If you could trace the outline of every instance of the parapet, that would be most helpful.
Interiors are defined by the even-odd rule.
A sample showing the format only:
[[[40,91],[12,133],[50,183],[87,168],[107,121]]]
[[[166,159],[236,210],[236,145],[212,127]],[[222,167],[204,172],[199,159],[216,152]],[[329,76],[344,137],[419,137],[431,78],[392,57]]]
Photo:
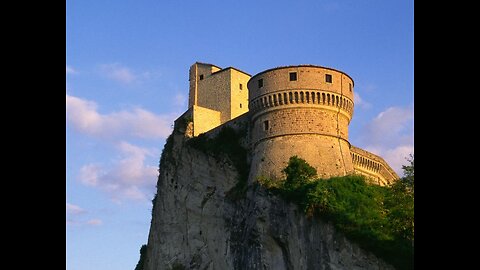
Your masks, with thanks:
[[[399,177],[388,164],[384,159],[379,156],[357,147],[351,145],[350,151],[353,164],[355,172],[367,176],[372,181],[377,184],[382,185],[388,185],[392,183],[399,178]]]

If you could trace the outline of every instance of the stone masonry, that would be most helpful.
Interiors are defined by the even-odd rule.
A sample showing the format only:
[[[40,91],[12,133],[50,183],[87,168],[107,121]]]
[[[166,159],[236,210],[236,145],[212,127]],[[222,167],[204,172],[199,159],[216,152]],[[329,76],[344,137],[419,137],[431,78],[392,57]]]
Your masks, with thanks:
[[[296,155],[303,159],[316,168],[319,176],[325,178],[357,173],[367,176],[372,182],[381,185],[387,185],[400,178],[382,158],[369,152],[351,145],[348,139],[348,126],[353,116],[354,102],[354,80],[344,72],[330,68],[312,65],[287,66],[274,68],[258,73],[252,77],[248,74],[233,67],[222,69],[214,65],[197,62],[190,67],[189,109],[179,118],[190,119],[193,123],[193,137],[203,133],[209,134],[238,118],[248,122],[248,146],[253,153],[251,157],[250,181],[254,181],[257,177],[262,176],[278,179],[283,177],[281,171],[287,164],[290,157]]]

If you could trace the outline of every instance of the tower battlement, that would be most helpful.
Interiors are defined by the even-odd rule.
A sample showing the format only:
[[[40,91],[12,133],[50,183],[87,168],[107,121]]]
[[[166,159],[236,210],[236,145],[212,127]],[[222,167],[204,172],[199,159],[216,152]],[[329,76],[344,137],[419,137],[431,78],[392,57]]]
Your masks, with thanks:
[[[399,178],[386,162],[380,157],[351,145],[348,136],[348,126],[353,117],[354,107],[354,81],[348,74],[335,69],[313,65],[286,66],[269,69],[252,76],[233,67],[222,69],[214,65],[197,62],[190,67],[189,78],[190,82],[189,101],[189,109],[182,117],[191,117],[193,121],[193,136],[205,133],[241,116],[241,121],[248,121],[248,138],[252,155],[251,159],[250,180],[260,176],[266,176],[272,178],[282,178],[281,170],[286,167],[291,156],[296,155],[304,159],[317,170],[319,177],[341,176],[356,173],[365,175],[380,185],[386,185]]]

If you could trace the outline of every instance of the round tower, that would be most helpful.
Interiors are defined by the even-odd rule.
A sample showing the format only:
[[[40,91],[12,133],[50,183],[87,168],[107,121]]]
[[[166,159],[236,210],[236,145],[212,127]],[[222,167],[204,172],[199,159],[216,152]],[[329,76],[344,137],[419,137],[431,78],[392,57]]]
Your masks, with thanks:
[[[350,154],[350,144],[348,140],[348,126],[353,115],[353,91],[354,83],[351,77],[345,73],[331,68],[311,65],[300,65],[274,68],[258,73],[248,81],[249,97],[249,108],[252,118],[252,129],[251,134],[253,151],[252,164],[250,179],[254,180],[259,176],[264,176],[276,179],[283,177],[281,171],[287,166],[289,158],[295,155],[306,160],[310,164],[316,168],[319,177],[339,176],[353,173],[353,166]]]

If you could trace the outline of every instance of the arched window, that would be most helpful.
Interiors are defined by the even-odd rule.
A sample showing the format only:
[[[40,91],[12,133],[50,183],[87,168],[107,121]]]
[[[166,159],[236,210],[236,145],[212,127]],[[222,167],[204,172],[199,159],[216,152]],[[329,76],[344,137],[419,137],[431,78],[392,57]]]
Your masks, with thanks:
[[[306,102],[304,100],[304,93],[302,90],[300,93],[300,99],[301,103],[302,103]]]
[[[310,93],[309,92],[305,92],[306,98],[306,102],[309,103],[310,103]]]
[[[298,92],[294,92],[295,99],[295,103],[299,103],[299,97]]]
[[[275,95],[273,95],[273,102],[274,106],[277,106],[278,105],[277,100],[277,96]]]
[[[325,104],[325,98],[326,100],[325,94],[326,93],[322,93],[322,103]]]
[[[312,92],[311,91],[312,103],[315,104],[315,94],[316,93]]]
[[[293,102],[293,96],[292,92],[289,92],[289,103],[292,104]]]
[[[280,106],[281,105],[283,104],[282,95],[280,94],[276,95],[278,96],[278,100]]]
[[[288,104],[287,93],[283,93],[283,95],[284,99],[283,99],[285,104]]]
[[[268,97],[268,103],[269,107],[272,107],[273,106],[272,97],[270,94]]]

